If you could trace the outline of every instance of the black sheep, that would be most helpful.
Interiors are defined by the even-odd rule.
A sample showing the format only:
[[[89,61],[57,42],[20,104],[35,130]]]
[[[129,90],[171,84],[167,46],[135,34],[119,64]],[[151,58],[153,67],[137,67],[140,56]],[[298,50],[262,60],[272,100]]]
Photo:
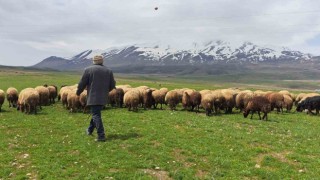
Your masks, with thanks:
[[[306,109],[308,110],[308,113],[315,114],[311,111],[314,110],[316,110],[316,114],[319,114],[320,104],[320,96],[315,96],[313,97],[309,97],[304,100],[297,105],[296,111],[301,112]]]

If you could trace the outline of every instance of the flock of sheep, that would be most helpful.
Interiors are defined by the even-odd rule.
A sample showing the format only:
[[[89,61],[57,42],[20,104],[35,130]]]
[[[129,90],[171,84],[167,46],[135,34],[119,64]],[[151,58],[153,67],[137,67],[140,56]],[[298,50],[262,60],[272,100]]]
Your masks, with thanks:
[[[256,90],[257,91],[233,89],[205,90],[197,91],[189,88],[169,90],[166,88],[156,89],[145,86],[141,86],[133,88],[129,85],[120,85],[108,93],[108,104],[113,107],[126,107],[130,111],[137,111],[139,107],[146,109],[157,109],[159,104],[161,110],[165,104],[172,110],[176,110],[178,104],[181,104],[184,109],[191,111],[199,112],[201,107],[206,112],[207,117],[213,113],[217,114],[222,112],[227,113],[231,113],[234,108],[239,109],[246,118],[251,112],[251,119],[254,112],[257,112],[261,120],[260,112],[264,113],[262,119],[268,120],[267,114],[275,109],[279,112],[285,109],[290,112],[294,104],[297,106],[296,110],[300,112],[307,109],[310,114],[314,109],[318,115],[320,107],[320,95],[317,93],[301,93],[296,95],[285,90],[277,92]],[[46,85],[33,88],[24,88],[19,94],[17,89],[12,87],[8,88],[5,94],[0,88],[0,112],[6,96],[9,103],[9,107],[15,107],[22,112],[29,114],[32,113],[37,113],[37,106],[40,110],[44,106],[54,103],[56,98],[61,101],[63,106],[71,112],[83,111],[87,111],[86,105],[87,91],[82,92],[80,96],[76,96],[77,85],[69,86],[62,86],[59,92],[57,86],[51,85]]]

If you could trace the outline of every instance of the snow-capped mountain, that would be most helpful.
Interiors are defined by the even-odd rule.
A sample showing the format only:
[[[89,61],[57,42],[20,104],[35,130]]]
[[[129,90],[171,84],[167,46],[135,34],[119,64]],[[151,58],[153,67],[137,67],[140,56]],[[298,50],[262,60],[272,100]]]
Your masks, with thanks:
[[[193,47],[188,49],[176,49],[166,45],[166,47],[158,45],[149,46],[145,45],[134,45],[116,48],[111,48],[104,50],[87,50],[69,58],[64,58],[52,56],[33,66],[37,68],[48,68],[62,70],[73,70],[82,69],[92,63],[91,60],[94,55],[100,54],[104,56],[105,65],[106,64],[111,67],[115,67],[133,65],[137,65],[141,66],[146,65],[159,65],[163,66],[168,65],[207,65],[221,63],[227,64],[230,63],[237,63],[241,64],[246,63],[252,63],[256,64],[261,63],[270,63],[268,62],[278,63],[292,61],[298,62],[303,61],[312,61],[313,56],[299,51],[293,51],[286,48],[262,47],[249,42],[246,42],[239,45],[231,45],[230,43],[222,41],[212,41],[202,45],[194,43]]]

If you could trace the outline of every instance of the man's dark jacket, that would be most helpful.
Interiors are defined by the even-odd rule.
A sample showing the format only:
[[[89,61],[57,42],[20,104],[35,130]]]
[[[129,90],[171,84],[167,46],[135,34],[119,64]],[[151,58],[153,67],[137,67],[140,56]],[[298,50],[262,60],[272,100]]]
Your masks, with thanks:
[[[91,66],[86,68],[80,81],[78,85],[77,94],[78,95],[80,95],[87,86],[87,104],[88,106],[93,105],[105,105],[107,102],[108,95],[109,91],[110,91],[115,88],[116,83],[113,76],[113,72],[109,69],[106,67],[102,65],[93,65]]]

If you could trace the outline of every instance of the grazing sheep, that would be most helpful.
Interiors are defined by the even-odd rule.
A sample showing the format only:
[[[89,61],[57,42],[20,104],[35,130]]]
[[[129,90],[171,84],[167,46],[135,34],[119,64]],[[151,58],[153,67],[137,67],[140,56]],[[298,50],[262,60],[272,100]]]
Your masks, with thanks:
[[[201,107],[206,111],[206,115],[209,116],[211,115],[211,113],[213,110],[215,95],[214,95],[210,93],[206,93],[208,94],[204,94],[201,99]]]
[[[71,86],[67,86],[65,85],[61,86],[58,96],[58,101],[62,100],[61,99],[62,93],[66,90],[76,90],[78,85],[76,84]]]
[[[297,106],[296,111],[301,112],[306,109],[308,110],[308,113],[313,114],[312,110],[316,110],[316,115],[319,114],[320,106],[320,96],[311,96],[313,97],[308,97],[300,102],[299,102]]]
[[[55,99],[57,96],[57,87],[53,85],[51,85],[47,87],[49,90],[49,102],[51,103],[55,103]]]
[[[124,94],[124,103],[125,105],[128,109],[129,112],[131,109],[131,107],[133,111],[137,111],[138,110],[138,106],[140,101],[140,91],[136,89],[133,89]]]
[[[261,120],[260,112],[263,112],[264,114],[262,118],[262,121],[264,118],[267,122],[268,118],[267,115],[271,110],[271,105],[269,101],[266,97],[260,96],[254,96],[248,103],[246,107],[243,112],[243,116],[246,118],[251,111],[251,118],[249,119],[252,119],[254,113],[257,112],[258,112],[259,118]]]
[[[155,100],[152,94],[153,94],[153,91],[151,89],[147,89],[145,90],[144,90],[142,95],[143,99],[143,106],[146,111],[146,108],[148,108],[148,109],[152,107],[153,105],[156,109]]]
[[[116,106],[121,108],[123,105],[124,90],[121,88],[116,88],[109,92],[109,96],[108,97],[110,105],[113,107],[116,105]]]
[[[225,108],[224,107],[224,106],[226,102],[226,100],[222,93],[222,91],[218,89],[219,90],[216,90],[212,91],[213,97],[215,98],[213,99],[215,114],[221,113],[220,112],[220,110]]]
[[[5,99],[5,95],[4,91],[0,89],[0,111],[1,113],[1,108],[3,104]]]
[[[161,105],[160,109],[162,109],[162,104],[165,104],[165,98],[167,92],[168,92],[165,87],[165,89],[160,88],[163,90],[156,90],[152,92],[152,96],[154,100],[155,105],[154,106],[156,109],[159,103]]]
[[[67,100],[69,112],[73,113],[74,112],[75,112],[81,108],[80,98],[81,97],[76,95],[76,91],[70,91],[67,96]]]
[[[265,97],[268,99],[271,105],[271,110],[275,110],[273,109],[276,108],[278,113],[279,111],[280,113],[280,109],[283,114],[283,107],[282,109],[284,102],[284,96],[281,94],[277,92],[273,92],[271,93],[267,93]]]
[[[199,111],[199,107],[201,103],[201,94],[199,92],[195,91],[185,91],[182,99],[182,104],[185,110],[186,109],[190,108],[189,110],[193,111],[194,109],[195,107],[196,109],[197,114]]]
[[[226,109],[225,110],[225,113],[232,113],[232,110],[235,106],[235,98],[236,96],[234,91],[230,89],[225,89],[221,90],[221,91],[223,98],[224,96],[225,101],[223,105],[222,104],[222,108]]]
[[[206,89],[204,90],[199,91],[199,92],[201,95],[202,96],[206,95],[207,94],[211,94],[211,90]]]
[[[176,91],[178,95],[179,103],[182,103],[182,99],[184,90],[180,89],[174,89],[174,91]]]
[[[8,103],[9,101],[9,108],[12,107],[16,108],[18,99],[18,90],[16,88],[10,87],[9,87],[6,92]]]
[[[62,91],[61,96],[61,101],[63,106],[67,108],[68,108],[68,101],[67,100],[68,94],[73,92],[75,90],[70,89],[66,89]]]
[[[243,90],[245,91],[241,91],[237,94],[236,99],[236,108],[241,110],[239,111],[242,112],[242,111],[246,106],[248,102],[251,99],[249,98],[254,96],[254,93],[252,91],[248,90]]]
[[[39,102],[40,100],[39,104],[41,108],[41,105],[46,106],[44,105],[48,105],[49,101],[49,89],[43,86],[38,86],[34,89],[39,93],[39,99],[40,97]]]
[[[290,112],[293,106],[293,99],[291,98],[292,97],[286,94],[283,95],[284,99],[284,102],[283,107],[285,107],[288,113],[289,112]]]
[[[178,105],[180,100],[179,101],[179,96],[177,91],[173,90],[172,90],[168,92],[165,97],[165,102],[169,107],[171,110],[175,110],[177,105]]]
[[[19,95],[17,107],[18,110],[21,110],[21,112],[25,112],[26,114],[30,114],[33,110],[35,115],[36,113],[37,115],[37,107],[39,104],[40,97],[38,92],[33,88],[26,88],[21,91]]]
[[[83,110],[83,112],[84,114],[87,110],[87,90],[85,90],[80,94],[79,99],[80,103]]]

